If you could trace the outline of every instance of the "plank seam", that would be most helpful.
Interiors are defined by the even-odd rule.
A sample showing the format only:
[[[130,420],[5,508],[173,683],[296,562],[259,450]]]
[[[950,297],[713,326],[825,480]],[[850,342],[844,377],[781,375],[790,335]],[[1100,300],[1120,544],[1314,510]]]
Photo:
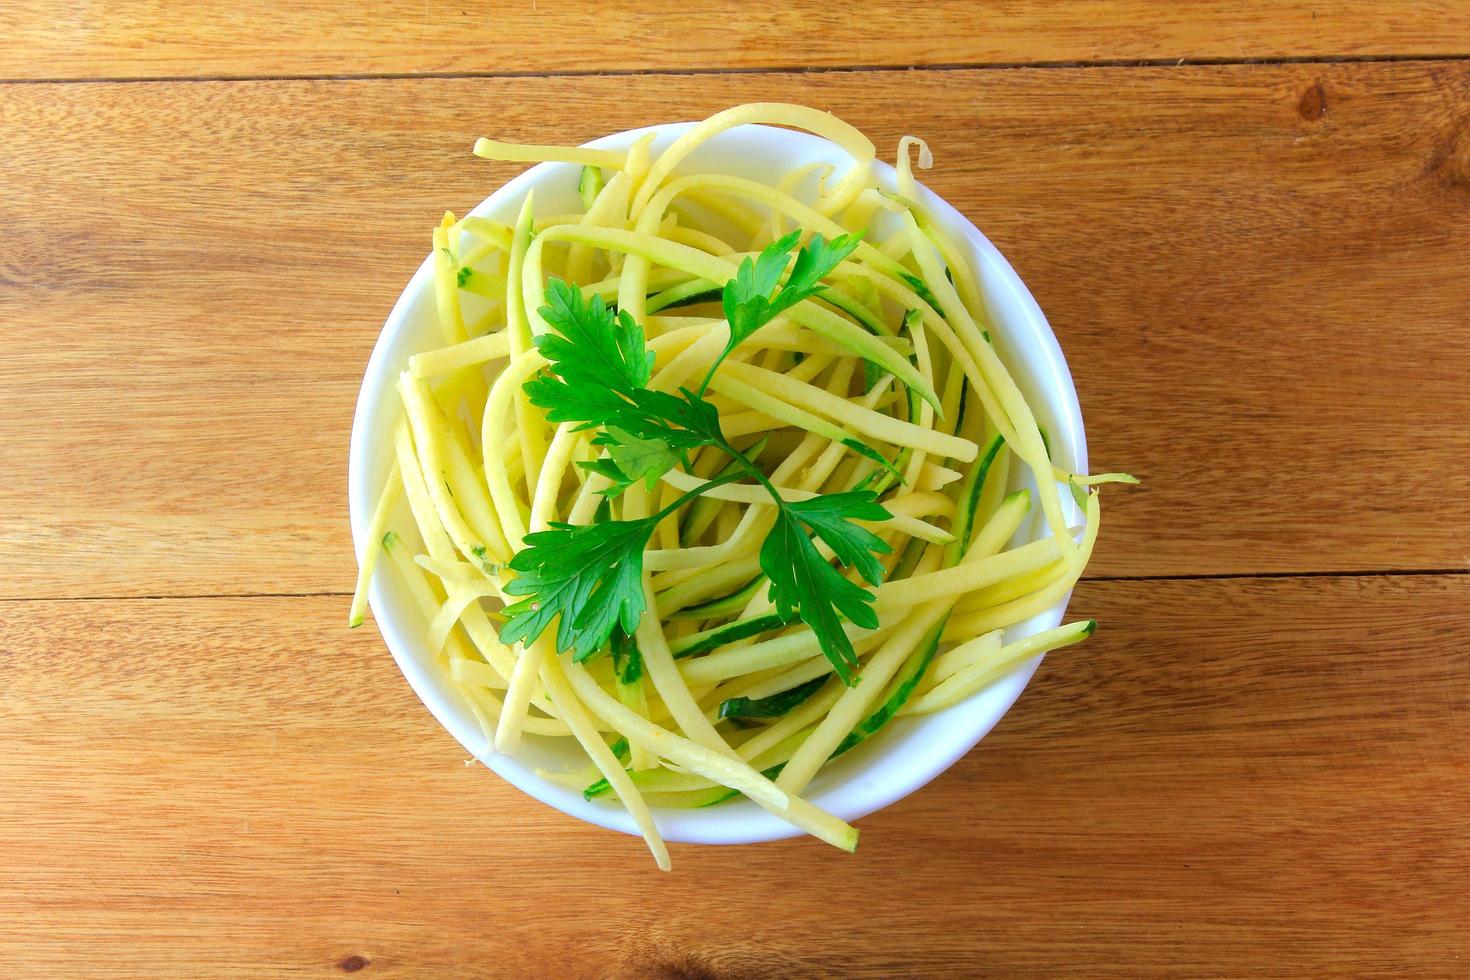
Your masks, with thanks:
[[[588,77],[749,75],[1039,70],[1171,68],[1332,64],[1470,62],[1470,52],[1443,54],[1313,55],[1244,58],[1091,59],[1087,60],[964,62],[926,65],[768,66],[753,67],[596,69],[552,71],[462,71],[376,72],[353,74],[309,73],[128,76],[62,76],[42,78],[0,77],[0,85],[120,84],[153,83],[311,81],[367,81],[433,79],[583,78]]]
[[[1358,578],[1452,577],[1470,575],[1470,567],[1448,568],[1343,570],[1329,571],[1184,573],[1164,573],[1148,575],[1110,575],[1084,576],[1082,583],[1148,582],[1169,581],[1213,581],[1339,578],[1345,579]],[[292,598],[351,598],[351,591],[328,590],[309,592],[254,592],[128,595],[124,596],[0,596],[0,603],[55,602],[77,602]]]

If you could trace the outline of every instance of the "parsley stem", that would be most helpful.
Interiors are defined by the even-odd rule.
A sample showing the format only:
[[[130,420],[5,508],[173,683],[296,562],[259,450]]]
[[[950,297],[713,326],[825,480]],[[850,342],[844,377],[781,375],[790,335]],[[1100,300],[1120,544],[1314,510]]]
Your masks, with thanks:
[[[778,508],[784,507],[785,502],[776,489],[762,471],[748,458],[724,439],[720,438],[715,445],[742,465],[749,475],[754,477],[767,491],[775,502]]]
[[[708,481],[686,492],[648,519],[652,524],[656,524],[691,500],[714,488],[732,483],[744,477],[745,473],[735,471]],[[764,477],[756,471],[756,475],[764,481]],[[748,467],[750,462],[745,461]]]
[[[697,393],[698,397],[703,398],[711,381],[716,371],[723,361],[733,349],[734,343],[727,343],[726,347],[711,365],[697,389]]]

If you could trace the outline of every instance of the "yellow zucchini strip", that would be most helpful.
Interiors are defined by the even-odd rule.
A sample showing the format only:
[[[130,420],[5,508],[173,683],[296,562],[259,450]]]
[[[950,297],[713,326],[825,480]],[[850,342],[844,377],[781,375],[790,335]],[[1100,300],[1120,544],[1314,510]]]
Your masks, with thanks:
[[[506,314],[510,356],[518,360],[534,350],[532,322],[541,320],[534,299],[529,304],[523,287],[522,274],[533,233],[533,195],[528,192],[517,221],[507,273]],[[527,499],[534,493],[534,481],[545,452],[544,430],[545,423],[539,410],[532,406],[518,384],[512,394],[517,435],[521,448],[527,486]],[[520,538],[512,538],[512,542],[518,546]]]
[[[405,374],[400,377],[400,387],[410,389],[408,397],[415,401],[414,406],[405,408],[411,422],[421,414],[434,437],[432,447],[443,470],[443,478],[447,482],[450,494],[449,503],[461,516],[471,535],[485,546],[485,554],[466,554],[467,558],[488,562],[502,562],[509,559],[509,550],[502,533],[498,519],[464,441],[463,430],[450,423],[437,399],[430,395],[424,383]]]
[[[698,277],[677,269],[662,267],[650,271],[648,287],[653,290],[661,290],[685,284]],[[594,296],[599,296],[606,302],[611,302],[617,299],[623,275],[615,273],[608,277],[582,287],[583,298],[589,300]]]
[[[621,732],[630,742],[641,741],[654,753],[686,770],[743,793],[759,805],[812,835],[849,852],[855,849],[858,833],[856,829],[806,801],[783,792],[748,764],[709,750],[647,721],[627,709],[598,686],[580,665],[567,664],[567,675],[576,693],[592,712]]]
[[[468,267],[470,263],[466,261],[461,265],[458,277],[459,289],[489,301],[489,307],[503,310],[503,301],[506,285],[504,276]],[[475,329],[467,326],[467,334],[472,337],[485,333],[477,320]]]
[[[758,411],[748,409],[734,412],[722,417],[721,428],[727,439],[734,440],[757,433],[766,433],[789,427],[789,424]]]
[[[473,152],[475,156],[490,160],[513,162],[560,162],[622,170],[627,159],[626,151],[544,145],[508,143],[481,137],[474,143]]]
[[[555,632],[547,630],[528,646],[517,642],[518,658],[506,694],[505,703],[495,734],[494,746],[496,751],[507,754],[513,753],[518,749],[527,713],[534,691],[535,682],[540,678],[545,684],[543,668],[554,655],[551,650]],[[553,701],[560,701],[552,694]]]
[[[728,371],[730,365],[727,361],[711,380],[711,389],[729,396],[749,408],[756,409],[786,425],[793,426],[821,436],[836,443],[840,443],[852,437],[830,421],[787,402],[774,398],[767,393],[732,376]]]
[[[969,463],[978,455],[979,447],[971,442],[861,407],[849,399],[778,373],[748,364],[727,361],[716,375],[717,379],[724,375],[766,396],[807,411],[819,413],[847,428],[891,444],[931,452]]]
[[[686,681],[690,685],[721,681],[756,671],[800,662],[820,654],[820,646],[816,636],[809,627],[801,626],[781,636],[740,648],[722,648],[702,657],[685,660],[678,665]],[[891,626],[880,625],[879,630],[870,631],[847,622],[843,628],[859,654],[872,649]]]
[[[651,549],[645,553],[645,568],[652,572],[665,573],[656,577],[660,591],[684,579],[667,574],[678,571],[696,571],[742,555],[755,553],[775,520],[774,512],[762,512],[751,509],[742,515],[733,532],[724,540],[714,545],[700,547],[661,549]]]
[[[483,712],[475,712],[488,744],[493,744],[494,725],[498,720],[502,705],[495,693],[504,689],[503,681],[496,685],[497,673],[483,662],[467,658],[451,657],[449,662],[450,677],[462,695],[475,698]],[[532,734],[567,738],[573,733],[564,722],[553,718],[527,717],[524,730]]]
[[[459,302],[457,278],[458,268],[449,245],[447,225],[442,224],[433,230],[435,298],[440,330],[446,344],[457,344],[467,339],[468,335]],[[452,222],[452,215],[445,214],[446,222]]]
[[[933,681],[927,686],[931,688],[974,663],[991,656],[1003,646],[1003,631],[996,630],[960,644],[952,649],[934,659],[926,673],[926,681]]]
[[[738,588],[760,573],[758,558],[753,554],[734,558],[703,573],[658,590],[659,606],[664,615],[670,615],[684,608]]]
[[[953,275],[956,288],[966,307],[977,314],[984,309],[982,297],[970,263],[961,254],[950,237],[914,203],[914,211],[921,227],[931,238]],[[918,147],[918,167],[926,170],[932,168],[934,159],[927,142],[915,136],[905,136],[899,142],[896,165],[898,194],[909,202],[917,202],[919,198],[918,186],[913,176],[910,147]]]
[[[395,452],[400,474],[404,485],[404,494],[409,503],[416,524],[430,554],[437,558],[451,559],[456,553],[428,494],[421,468],[406,419],[401,419],[395,429]]]
[[[813,733],[796,751],[776,780],[777,785],[794,795],[801,793],[843,740],[869,712],[871,707],[882,694],[892,676],[922,640],[944,617],[953,603],[953,598],[946,597],[925,603],[906,618],[893,632],[880,649],[862,668],[857,685],[843,690],[838,700]]]
[[[676,226],[664,236],[669,240],[701,250],[715,256],[730,256],[735,250],[733,246],[711,234],[696,229]]]
[[[444,583],[446,598],[431,620],[427,632],[427,645],[432,654],[440,652],[454,626],[458,623],[467,607],[485,596],[501,597],[499,586],[487,580],[476,583]]]
[[[448,643],[448,662],[452,685],[470,708],[486,737],[488,742],[491,736],[491,720],[498,718],[501,702],[488,691],[458,680],[461,666],[486,667],[468,655],[457,636],[450,635]],[[407,561],[406,550],[400,545],[390,551],[390,556],[423,609],[427,603],[430,611],[434,600],[422,572]],[[570,733],[565,725],[555,719],[529,719],[531,731],[543,735],[562,736]]]
[[[956,598],[978,588],[995,583],[1013,575],[1028,573],[1046,565],[1060,556],[1060,549],[1054,537],[1048,537],[996,554],[978,541],[972,545],[961,563],[952,567],[884,583],[875,590],[875,606],[880,610],[906,607],[936,596],[952,596]]]
[[[762,217],[752,209],[730,198],[704,193],[699,190],[692,190],[682,195],[683,199],[681,205],[686,212],[690,203],[728,224],[736,231],[744,235],[749,242],[756,242],[762,233],[764,223]],[[643,213],[654,209],[656,205],[652,204]]]
[[[579,223],[591,227],[623,227],[626,221],[626,211],[631,192],[632,178],[625,172],[619,171],[605,184],[594,201]],[[588,245],[574,242],[569,248],[566,263],[568,281],[581,285],[586,283],[592,275],[594,252]]]
[[[955,615],[964,615],[993,607],[1029,595],[1066,577],[1072,568],[1072,563],[1064,558],[1060,558],[1030,574],[1015,577],[975,591],[965,596],[957,607]]]
[[[712,789],[719,785],[701,776],[671,768],[660,767],[654,772],[649,773],[636,781],[639,788],[650,799],[655,793],[661,797],[667,794]],[[779,743],[760,752],[741,755],[759,772],[773,765],[786,761],[805,733],[799,732],[793,736],[788,736]],[[571,784],[580,789],[587,785],[587,779]]]
[[[1002,647],[963,668],[920,697],[910,702],[900,710],[899,714],[923,714],[943,709],[967,698],[1035,656],[1080,642],[1094,631],[1096,623],[1088,619],[1042,632]]]
[[[529,645],[517,644],[520,654],[511,677],[495,738],[496,750],[509,753],[515,751],[534,692],[534,681],[544,675],[548,660],[555,660],[556,652],[553,645],[554,633],[549,630],[544,632]],[[532,532],[547,530],[552,516],[550,510],[570,457],[570,451],[578,436],[569,423],[559,427],[534,488],[535,495],[528,529]]]
[[[529,528],[532,532],[549,528],[551,520],[556,519],[555,510],[559,490],[578,443],[587,438],[587,434],[576,432],[574,423],[563,423],[557,426],[556,433],[549,445],[535,489],[530,512]]]
[[[503,234],[497,235],[495,240],[483,239],[458,253],[458,262],[461,276],[465,267],[474,267],[471,271],[485,277],[495,273],[478,267],[492,258],[498,259],[493,265],[500,266],[499,257],[508,253],[510,245],[510,228],[497,222],[489,222],[503,230]],[[449,230],[451,243],[462,239],[461,231],[479,239],[465,228],[465,222],[471,220],[468,216]],[[461,289],[469,288],[463,283],[459,283]]]
[[[1139,485],[1139,479],[1131,474],[1118,472],[1087,475],[1079,474],[1069,474],[1057,467],[1055,471],[1058,479],[1072,484],[1079,487],[1089,487],[1112,483]]]
[[[646,674],[686,738],[707,749],[728,756],[735,757],[734,751],[712,725],[699,707],[681,676],[663,632],[658,612],[657,598],[651,588],[645,572],[644,587],[647,608],[637,627],[636,638]]]
[[[703,143],[722,132],[742,124],[761,123],[806,130],[828,139],[837,144],[854,159],[854,170],[871,162],[877,156],[872,142],[856,128],[832,115],[794,104],[772,103],[750,103],[722,111],[693,126],[660,155],[645,177],[631,208],[635,215],[641,213],[660,186],[683,160]]]
[[[459,229],[493,245],[502,252],[509,252],[513,236],[513,229],[501,222],[480,216],[467,215],[459,221]]]
[[[1056,482],[1051,475],[1052,464],[1032,411],[1010,374],[983,336],[946,276],[933,244],[922,234],[911,210],[903,217],[913,245],[913,253],[932,291],[952,319],[957,335],[975,358],[987,382],[1012,424],[1019,443],[1012,443],[1012,449],[1030,465],[1036,477],[1046,519],[1064,554],[1073,555],[1076,545],[1067,531]]]
[[[484,471],[491,498],[506,538],[513,549],[519,550],[527,528],[520,517],[520,508],[504,465],[499,457],[510,438],[509,431],[515,397],[521,390],[522,384],[547,364],[545,358],[535,351],[529,351],[522,356],[513,358],[492,384],[483,417],[481,443],[484,456]]]
[[[505,540],[496,538],[487,539],[471,531],[454,499],[450,497],[446,480],[449,475],[429,404],[429,397],[421,384],[406,373],[400,375],[398,385],[420,459],[427,493],[444,528],[457,549],[467,558],[475,557],[478,548],[495,555],[497,561],[509,560]]]
[[[429,583],[430,579],[409,555],[408,550],[395,535],[391,540],[386,535],[383,546],[408,588],[426,621],[434,614],[438,601]],[[463,621],[466,629],[482,652],[486,649],[481,633],[488,632],[494,645],[493,633],[478,607],[470,606]],[[459,664],[472,664],[487,670],[493,669],[472,658],[458,636],[451,633],[446,645],[451,673]],[[553,718],[527,718],[527,730],[540,735],[565,735],[569,732],[564,724]],[[498,719],[500,701],[491,697],[491,708]],[[473,613],[480,613],[478,624]]]
[[[957,471],[932,462],[926,464],[907,484],[917,491],[938,491],[962,478],[963,474]]]
[[[731,689],[720,695],[720,700],[731,697],[746,697],[756,700],[774,695],[833,672],[833,664],[824,656],[816,656],[787,669],[779,667],[733,679],[724,686]],[[757,677],[762,679],[750,684],[738,685],[737,681],[747,677]]]
[[[932,386],[935,380],[934,364],[921,316],[916,318],[918,322],[910,324],[906,313],[905,325],[909,327],[915,348],[915,357],[921,372]],[[915,486],[919,473],[924,469],[928,453],[917,449],[912,455],[903,475],[904,484]],[[918,426],[927,429],[934,429],[935,422],[934,407],[924,402],[919,408]],[[953,408],[946,405],[945,417],[950,424],[951,432],[956,420],[952,416]]]
[[[664,608],[671,609],[668,604],[675,593],[664,591],[672,586],[699,576],[702,584],[725,580],[705,575],[701,570],[707,564],[726,563],[721,570],[747,568],[744,563],[730,560],[739,555],[757,550],[760,540],[774,523],[775,512],[747,510],[740,518],[736,526],[720,544],[703,548],[683,549],[681,554],[647,552],[645,558],[648,567],[668,565],[668,569],[654,579],[655,588],[664,595]],[[770,475],[773,486],[783,483],[805,466],[824,440],[809,435]],[[831,464],[819,459],[810,469],[813,474],[823,473]]]
[[[782,194],[794,197],[794,190],[806,177],[816,172],[823,173],[818,184],[824,184],[834,172],[832,165],[819,162],[814,162],[792,169],[777,182],[776,189]],[[777,241],[784,233],[781,210],[772,208],[770,215],[770,230],[769,241]]]
[[[703,192],[753,200],[767,207],[774,213],[779,213],[791,218],[803,229],[820,234],[829,239],[848,233],[848,229],[796,198],[768,185],[738,177],[720,174],[694,174],[671,181],[650,205],[654,211],[667,206],[677,198]],[[892,277],[905,271],[902,266],[868,242],[862,240],[855,250],[854,257],[875,267]]]
[[[610,785],[639,828],[661,870],[668,871],[672,868],[666,847],[657,829],[647,805],[621,763],[603,740],[573,687],[582,680],[600,692],[595,682],[577,665],[571,665],[569,677],[558,657],[547,658],[542,670],[542,679],[553,700],[562,707],[569,727],[598,770]]]
[[[466,608],[461,619],[461,625],[483,657],[504,680],[502,687],[508,687],[517,663],[516,655],[507,647],[499,642],[499,637],[481,606],[473,604]],[[532,705],[553,719],[558,718],[560,714],[542,692],[535,692],[530,700]],[[523,723],[525,730],[537,734],[544,734],[543,726],[534,725],[536,718],[528,716]]]
[[[857,263],[845,262],[839,264],[835,274],[861,276],[873,284],[878,291],[908,309],[919,309],[924,327],[935,335],[962,369],[971,387],[971,392],[979,397],[986,415],[995,421],[1008,446],[1016,442],[1014,428],[993,391],[976,358],[960,339],[948,322],[904,283],[876,270]]]
[[[509,336],[505,331],[488,334],[457,344],[413,355],[409,361],[409,373],[416,379],[423,379],[478,365],[507,356],[509,352]]]
[[[1100,523],[1100,507],[1096,491],[1089,493],[1086,523],[1083,538],[1072,561],[1072,568],[1066,577],[1029,596],[976,612],[954,617],[947,623],[943,640],[963,639],[996,629],[1006,628],[1050,608],[1068,594],[1077,581],[1092,551]]]
[[[367,594],[381,549],[381,541],[387,530],[387,524],[403,495],[403,481],[400,475],[400,468],[396,460],[391,467],[369,523],[362,551],[359,556],[359,569],[349,613],[348,628],[355,628],[363,624],[367,603]]]
[[[767,752],[795,734],[804,730],[828,713],[838,700],[845,689],[844,685],[828,683],[809,700],[757,734],[741,745],[739,750],[744,757],[751,758]]]
[[[655,755],[746,794],[754,800],[779,810],[787,806],[791,799],[742,760],[708,748],[665,729],[631,711],[600,687],[582,665],[563,657],[559,659],[575,694],[588,709],[629,740],[642,742]]]

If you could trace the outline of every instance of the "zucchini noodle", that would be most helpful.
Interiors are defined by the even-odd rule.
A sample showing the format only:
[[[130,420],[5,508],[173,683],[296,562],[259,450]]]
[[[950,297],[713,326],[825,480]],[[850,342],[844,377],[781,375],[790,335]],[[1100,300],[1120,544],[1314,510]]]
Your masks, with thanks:
[[[961,710],[991,684],[1042,654],[1081,642],[1096,625],[1086,620],[1027,635],[1015,627],[1064,600],[1083,572],[1098,535],[1101,484],[1136,482],[1125,473],[1079,474],[1054,463],[1039,418],[1006,365],[1006,339],[966,250],[922,207],[913,168],[934,165],[927,143],[910,136],[898,143],[896,182],[879,186],[872,141],[833,115],[796,105],[762,102],[718,112],[655,153],[651,134],[620,150],[477,141],[474,155],[498,161],[552,161],[577,178],[575,199],[544,190],[547,208],[526,194],[514,224],[448,213],[432,230],[434,305],[440,343],[412,354],[396,382],[403,410],[394,428],[390,470],[366,531],[349,623],[363,622],[370,581],[386,564],[422,615],[424,640],[494,751],[518,753],[526,736],[562,741],[578,761],[546,778],[582,787],[588,799],[626,807],[661,869],[670,863],[657,823],[664,808],[716,805],[742,796],[823,841],[852,851],[858,831],[803,797],[842,775],[825,767],[894,718]],[[557,356],[538,349],[551,277],[573,284],[642,326],[651,367],[647,387],[665,397],[693,387],[719,417],[722,442],[704,442],[649,475],[610,495],[609,446],[596,427],[551,421],[522,386],[545,377]],[[643,610],[630,634],[586,658],[558,648],[556,621],[523,642],[501,642],[498,626],[525,614],[501,606],[523,598],[511,560],[552,528],[644,519],[651,532],[639,570]],[[851,522],[872,533],[883,580],[867,591],[875,621],[839,624],[857,657],[850,678],[822,652],[833,635],[777,613],[763,566],[764,539],[800,504],[868,490],[889,516]],[[862,240],[828,264],[824,290],[785,305],[732,348],[722,292],[771,243],[791,231],[801,243],[859,233]],[[706,141],[751,122],[801,129],[830,140],[847,158],[838,165],[806,163],[769,182],[691,169]],[[834,560],[833,546],[819,538],[814,561]],[[844,562],[838,572],[864,585]]]

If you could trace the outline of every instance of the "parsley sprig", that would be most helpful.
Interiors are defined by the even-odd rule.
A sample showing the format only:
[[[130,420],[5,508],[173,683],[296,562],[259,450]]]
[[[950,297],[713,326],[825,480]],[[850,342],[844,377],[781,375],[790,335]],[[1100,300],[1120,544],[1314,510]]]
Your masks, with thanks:
[[[854,521],[882,521],[891,517],[872,492],[860,489],[793,502],[783,500],[760,468],[724,438],[716,408],[703,396],[720,363],[741,343],[780,314],[826,288],[822,281],[857,245],[860,235],[843,235],[828,241],[817,235],[791,259],[800,235],[794,231],[743,262],[722,293],[722,303],[731,337],[697,389],[680,388],[678,394],[648,389],[654,361],[641,326],[625,311],[613,311],[597,296],[584,300],[579,287],[551,278],[540,314],[552,330],[535,340],[550,369],[523,385],[530,402],[545,410],[550,421],[599,430],[592,443],[606,449],[606,457],[580,464],[610,481],[603,495],[614,498],[641,479],[651,489],[662,475],[682,463],[687,470],[691,450],[712,445],[734,461],[725,474],[698,486],[646,519],[604,520],[586,527],[560,523],[525,537],[525,546],[508,565],[517,575],[504,590],[522,599],[507,607],[502,642],[530,642],[557,620],[557,647],[580,661],[595,655],[612,640],[633,635],[646,606],[642,583],[643,553],[658,523],[695,497],[719,485],[750,477],[767,490],[776,506],[777,517],[758,554],[777,615],[786,623],[798,617],[811,628],[822,650],[845,683],[854,684],[855,651],[841,624],[843,618],[870,630],[878,625],[871,592],[842,575],[818,549],[816,541],[826,544],[838,562],[877,586],[883,570],[875,555],[889,552],[887,544]],[[887,465],[882,455],[854,440],[844,441],[852,448]]]

